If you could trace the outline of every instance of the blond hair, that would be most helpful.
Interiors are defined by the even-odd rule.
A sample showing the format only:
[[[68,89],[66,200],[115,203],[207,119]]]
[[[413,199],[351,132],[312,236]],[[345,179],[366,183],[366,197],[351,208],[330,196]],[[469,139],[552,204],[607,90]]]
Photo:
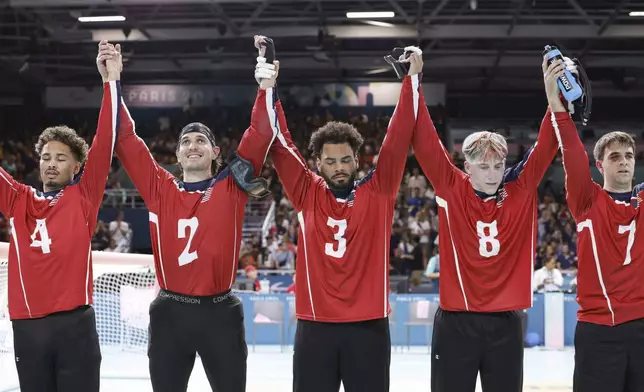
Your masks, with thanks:
[[[601,137],[596,143],[593,151],[594,159],[597,161],[601,161],[604,159],[604,155],[606,147],[613,143],[617,143],[617,144],[631,147],[635,153],[635,144],[634,140],[631,135],[627,133],[619,131],[615,131],[606,134]]]
[[[486,158],[490,153],[494,153],[501,159],[506,159],[508,152],[507,142],[503,136],[497,133],[488,131],[482,131],[470,134],[463,143],[462,150],[465,159],[469,162],[475,162],[486,159]]]

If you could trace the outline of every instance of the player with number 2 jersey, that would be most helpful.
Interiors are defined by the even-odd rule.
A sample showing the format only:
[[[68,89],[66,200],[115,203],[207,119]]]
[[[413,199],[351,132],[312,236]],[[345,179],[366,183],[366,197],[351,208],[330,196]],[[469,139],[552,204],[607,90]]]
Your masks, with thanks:
[[[296,310],[298,320],[294,347],[294,392],[338,392],[341,381],[346,392],[363,391],[384,392],[389,390],[390,339],[388,322],[389,308],[389,247],[396,195],[400,186],[419,107],[424,105],[420,85],[422,58],[419,49],[414,48],[413,54],[406,61],[410,63],[409,75],[404,77],[401,93],[378,157],[377,166],[357,182],[358,152],[362,144],[362,137],[351,124],[331,121],[312,134],[310,148],[317,159],[318,174],[310,169],[292,141],[282,107],[275,90],[266,93],[274,100],[265,123],[274,124],[278,134],[270,154],[287,196],[296,209],[300,227],[298,242],[296,272],[298,276]]]
[[[635,142],[629,134],[622,132],[611,132],[601,137],[594,146],[594,156],[596,165],[604,179],[603,187],[592,180],[586,151],[573,122],[567,119],[564,123],[559,123],[555,130],[561,143],[568,205],[577,225],[578,239],[577,250],[578,254],[577,299],[579,304],[578,319],[575,334],[575,366],[573,390],[577,392],[594,392],[607,391],[624,392],[644,390],[644,282],[644,242],[638,238],[644,223],[641,206],[644,184],[632,185],[635,166]]]
[[[192,123],[185,126],[180,134],[176,154],[182,173],[182,180],[176,178],[155,161],[144,142],[134,133],[134,124],[124,104],[122,106],[122,117],[126,125],[117,147],[117,154],[149,209],[150,226],[157,280],[161,290],[150,309],[149,350],[151,383],[155,392],[185,392],[197,352],[200,357],[213,392],[244,392],[246,383],[246,363],[247,355],[241,302],[231,291],[237,273],[245,207],[249,194],[238,184],[248,184],[248,176],[258,176],[274,136],[272,128],[263,120],[267,115],[267,102],[264,89],[260,89],[252,113],[250,126],[244,134],[233,160],[218,175],[220,150],[210,129],[202,123]]]
[[[465,139],[462,149],[465,159],[465,173],[454,166],[448,153],[441,143],[427,110],[421,110],[418,127],[413,137],[413,148],[420,165],[434,188],[439,211],[440,305],[435,319],[432,343],[432,392],[474,392],[479,370],[483,388],[498,392],[520,392],[522,388],[523,355],[521,311],[532,306],[532,285],[537,229],[538,185],[555,156],[558,147],[551,122],[569,116],[559,99],[555,76],[566,66],[558,63],[544,70],[550,107],[543,119],[536,144],[527,152],[520,162],[506,170],[507,142],[500,134],[486,131],[473,133]]]

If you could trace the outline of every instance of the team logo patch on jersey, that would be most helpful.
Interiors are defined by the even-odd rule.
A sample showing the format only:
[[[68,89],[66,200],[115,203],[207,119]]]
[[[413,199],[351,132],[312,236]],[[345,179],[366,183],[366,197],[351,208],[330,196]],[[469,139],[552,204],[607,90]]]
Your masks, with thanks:
[[[506,192],[505,188],[501,188],[498,193],[496,206],[498,208],[502,207],[504,201],[507,197],[507,190]]]

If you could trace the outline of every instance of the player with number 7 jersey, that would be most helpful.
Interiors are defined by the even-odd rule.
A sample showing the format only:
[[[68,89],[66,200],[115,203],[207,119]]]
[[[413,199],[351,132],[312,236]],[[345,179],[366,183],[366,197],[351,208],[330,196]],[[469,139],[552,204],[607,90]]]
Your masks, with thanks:
[[[568,205],[577,225],[577,236],[578,271],[577,280],[578,321],[575,333],[575,366],[573,388],[575,392],[624,391],[644,391],[644,271],[644,241],[638,239],[644,224],[641,205],[644,189],[644,184],[632,185],[635,166],[635,142],[629,134],[622,132],[611,132],[601,137],[594,146],[594,156],[596,165],[603,177],[603,187],[593,181],[585,148],[571,120],[554,128],[561,144]]]
[[[245,392],[247,354],[241,300],[232,293],[238,267],[245,207],[250,193],[264,194],[266,184],[258,177],[275,134],[271,126],[262,120],[268,115],[264,89],[260,88],[252,111],[250,124],[226,167],[220,171],[220,150],[210,129],[202,123],[190,123],[181,130],[176,152],[182,175],[181,179],[176,178],[154,160],[143,140],[136,135],[134,123],[124,103],[121,111],[125,127],[117,146],[117,154],[149,209],[150,230],[157,280],[161,290],[150,309],[149,346],[150,372],[153,390],[157,392],[175,392],[186,391],[197,353],[200,357],[213,392]]]
[[[537,140],[519,162],[506,170],[508,147],[505,138],[497,133],[486,131],[473,133],[464,140],[462,150],[465,160],[465,173],[456,167],[441,142],[427,110],[421,110],[412,145],[420,165],[434,188],[439,212],[440,306],[435,317],[432,344],[431,382],[433,392],[474,392],[479,371],[483,389],[502,392],[518,392],[522,391],[523,353],[521,311],[532,306],[532,280],[536,250],[538,199],[538,185],[555,156],[557,145],[552,123],[569,117],[559,98],[554,75],[564,69],[557,64],[545,70],[549,107],[542,121]]]

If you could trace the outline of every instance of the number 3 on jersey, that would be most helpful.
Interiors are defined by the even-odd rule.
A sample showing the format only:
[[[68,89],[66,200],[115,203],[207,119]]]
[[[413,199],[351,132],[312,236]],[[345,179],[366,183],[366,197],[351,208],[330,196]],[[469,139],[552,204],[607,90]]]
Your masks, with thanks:
[[[347,222],[345,219],[341,220],[336,220],[330,217],[329,217],[327,221],[327,225],[335,230],[337,229],[334,234],[334,239],[337,243],[337,250],[336,248],[336,244],[332,243],[325,243],[325,251],[326,255],[336,258],[342,258],[346,250],[346,239],[343,237],[346,231],[347,226]]]

